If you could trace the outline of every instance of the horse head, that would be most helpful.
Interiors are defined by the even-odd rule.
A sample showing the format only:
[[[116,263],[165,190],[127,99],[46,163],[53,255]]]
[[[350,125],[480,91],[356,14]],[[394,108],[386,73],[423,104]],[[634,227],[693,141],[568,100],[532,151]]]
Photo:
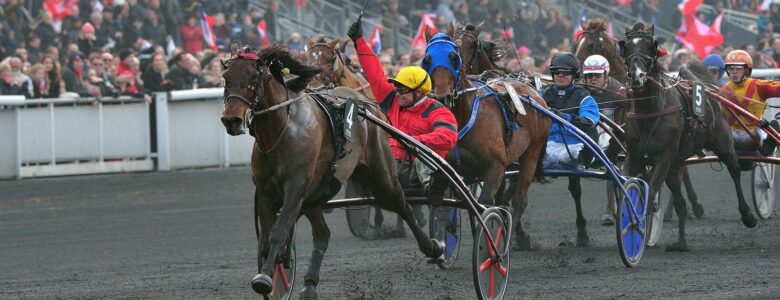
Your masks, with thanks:
[[[242,48],[235,42],[231,47],[231,57],[228,61],[223,63],[225,70],[223,76],[225,80],[224,99],[225,108],[222,114],[221,120],[229,135],[238,135],[244,133],[243,127],[247,115],[261,109],[267,108],[289,99],[291,93],[296,94],[303,90],[320,71],[318,67],[303,64],[288,50],[283,46],[275,44],[258,51],[248,47]],[[298,77],[285,81],[285,77],[291,73]]]
[[[656,62],[658,55],[658,43],[654,38],[654,25],[648,25],[637,21],[633,26],[627,26],[625,30],[625,39],[619,42],[621,55],[624,59],[628,68],[628,81],[632,89],[643,89],[649,76],[658,76],[660,66]]]
[[[428,43],[421,67],[426,70],[432,80],[434,97],[447,106],[452,106],[452,102],[460,82],[463,65],[461,57],[458,53],[456,45],[452,38],[455,30],[453,25],[450,24],[447,33],[438,33],[432,36],[429,31],[426,31],[426,39]]]
[[[580,25],[582,29],[582,33],[578,35],[573,46],[573,52],[582,64],[589,56],[598,54],[605,57],[609,61],[611,70],[609,75],[624,83],[625,80],[625,64],[618,55],[618,41],[608,33],[607,26],[604,19],[598,18],[586,21],[580,21]]]
[[[337,84],[337,79],[347,70],[344,70],[344,64],[340,56],[340,39],[335,39],[329,42],[324,37],[320,37],[316,40],[310,40],[307,52],[308,59],[321,68],[322,72],[314,79],[324,86],[333,86]]]
[[[461,56],[464,62],[464,69],[467,74],[475,75],[480,74],[488,70],[502,69],[495,64],[503,57],[505,51],[494,42],[479,40],[479,35],[483,29],[484,21],[478,25],[467,24],[461,27],[454,41]]]

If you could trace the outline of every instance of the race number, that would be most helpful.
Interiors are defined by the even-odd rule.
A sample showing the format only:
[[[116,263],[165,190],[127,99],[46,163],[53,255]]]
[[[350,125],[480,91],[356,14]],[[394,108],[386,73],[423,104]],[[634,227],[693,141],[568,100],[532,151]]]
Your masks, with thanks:
[[[355,103],[352,99],[348,99],[345,104],[344,129],[344,136],[347,141],[353,141],[353,131],[354,125],[356,118],[356,114],[355,110],[357,109],[357,105]]]
[[[699,83],[695,83],[693,91],[693,111],[695,116],[700,117],[704,117],[704,102],[706,96],[704,92],[704,87]]]

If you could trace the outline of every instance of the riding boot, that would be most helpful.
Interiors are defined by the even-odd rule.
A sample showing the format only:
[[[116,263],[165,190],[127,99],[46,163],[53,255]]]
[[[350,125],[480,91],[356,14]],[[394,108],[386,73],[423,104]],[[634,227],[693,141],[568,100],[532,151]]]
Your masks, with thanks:
[[[767,137],[762,146],[761,153],[764,156],[771,156],[775,151],[777,144],[772,138]],[[773,120],[767,125],[773,128],[777,131],[780,131],[780,126],[777,121],[778,120]]]
[[[447,177],[442,173],[437,171],[431,175],[431,182],[429,183],[427,197],[433,207],[437,207],[443,204],[444,193],[449,184]]]

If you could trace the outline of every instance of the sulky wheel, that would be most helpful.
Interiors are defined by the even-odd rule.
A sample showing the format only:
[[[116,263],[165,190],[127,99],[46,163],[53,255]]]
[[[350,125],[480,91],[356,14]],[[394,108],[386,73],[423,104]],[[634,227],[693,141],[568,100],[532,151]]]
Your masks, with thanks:
[[[661,198],[661,194],[660,189],[655,197],[658,207],[658,208],[654,213],[651,208],[648,211],[649,214],[647,220],[647,224],[648,230],[647,234],[646,245],[650,247],[654,247],[660,239],[664,221],[664,211],[663,202]]]
[[[275,267],[272,279],[272,291],[266,298],[277,300],[284,300],[291,299],[292,292],[296,274],[296,261],[295,236],[291,235],[289,238],[289,244],[286,253],[280,258]]]
[[[435,208],[429,205],[429,233],[432,239],[443,242],[445,246],[444,255],[444,261],[437,264],[442,269],[450,269],[454,264],[459,253],[461,241],[462,231],[461,221],[462,221],[460,209],[456,208],[442,207]]]
[[[752,196],[755,210],[759,217],[763,219],[769,218],[773,212],[776,194],[774,187],[776,180],[776,174],[775,165],[770,163],[756,163],[755,167],[752,169],[751,176]],[[778,152],[774,154],[777,156]]]
[[[504,211],[496,207],[492,207],[485,210],[481,216],[485,223],[486,228],[481,228],[477,232],[475,236],[473,248],[473,273],[476,292],[479,299],[502,299],[506,292],[509,277],[510,261],[510,247],[509,242],[511,234],[509,227],[511,223],[511,217]],[[486,232],[490,233],[494,240],[490,240]],[[498,252],[496,253],[490,243],[494,244]]]
[[[346,209],[346,214],[349,230],[356,237],[364,239],[366,238],[365,233],[366,233],[371,221],[372,210],[376,210],[378,208],[366,205],[364,206],[360,206],[350,207]],[[350,180],[345,185],[345,198],[350,198],[363,197],[355,187]]]
[[[616,215],[617,216],[616,225],[616,231],[619,251],[623,262],[627,267],[633,267],[638,264],[642,256],[646,243],[647,225],[644,217],[648,215],[647,202],[644,198],[643,186],[637,180],[629,180],[623,185],[627,193],[618,199]],[[632,206],[637,215],[632,217],[633,214],[630,207]]]

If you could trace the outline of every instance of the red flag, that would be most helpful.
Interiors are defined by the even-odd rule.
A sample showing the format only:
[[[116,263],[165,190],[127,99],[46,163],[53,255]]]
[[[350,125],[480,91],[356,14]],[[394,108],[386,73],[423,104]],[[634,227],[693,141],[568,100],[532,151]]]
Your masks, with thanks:
[[[676,35],[676,40],[695,52],[702,58],[709,54],[714,48],[720,45],[724,42],[724,39],[720,32],[720,26],[723,14],[718,16],[710,27],[699,20],[693,14],[689,14],[684,17],[684,22],[681,26]]]
[[[62,21],[65,17],[71,13],[71,7],[77,2],[74,0],[45,0],[43,5],[45,9],[52,15],[55,21]]]
[[[425,33],[426,27],[430,29],[431,34],[434,34],[438,32],[435,26],[434,20],[437,14],[431,13],[423,13],[421,18],[421,22],[417,32],[411,42],[410,49],[418,45],[426,45]]]
[[[298,8],[304,7],[308,5],[308,0],[296,0],[296,4]]]
[[[684,16],[687,15],[694,13],[703,2],[703,0],[679,0],[678,8],[682,13]]]
[[[266,46],[270,44],[270,42],[267,35],[266,28],[266,22],[263,18],[257,25],[257,29],[261,38],[261,46]]]
[[[631,0],[617,0],[617,3],[624,6],[629,6],[631,4]]]

